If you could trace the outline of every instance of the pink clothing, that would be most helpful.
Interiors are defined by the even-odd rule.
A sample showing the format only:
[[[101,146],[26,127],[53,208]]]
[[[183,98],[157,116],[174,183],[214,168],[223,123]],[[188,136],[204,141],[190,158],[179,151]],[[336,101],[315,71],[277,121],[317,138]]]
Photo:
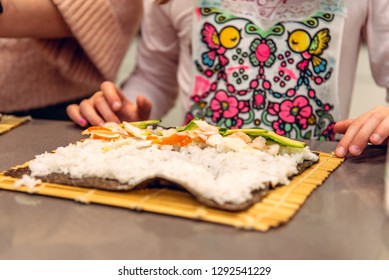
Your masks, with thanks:
[[[8,112],[33,109],[68,101],[85,96],[94,92],[99,86],[102,81],[115,79],[124,55],[132,38],[137,32],[142,12],[142,2],[131,0],[52,0],[68,25],[75,38],[51,39],[44,39],[38,40],[26,38],[20,39],[0,39],[0,82],[1,86],[0,95],[0,112]]]
[[[143,95],[153,100],[152,118],[160,118],[170,109],[178,95],[185,112],[190,108],[193,89],[193,65],[191,45],[193,16],[194,11],[193,0],[172,0],[167,4],[158,6],[151,0],[144,0],[145,15],[142,27],[142,37],[138,50],[136,71],[125,84],[124,91],[128,97],[132,99],[139,95]],[[333,78],[336,82],[339,94],[338,101],[338,120],[347,118],[348,114],[355,77],[356,64],[361,41],[366,40],[369,50],[371,66],[374,77],[378,85],[389,88],[389,22],[389,0],[361,0],[355,1],[345,0],[346,13],[343,31],[341,35],[341,46],[339,60],[339,68]]]

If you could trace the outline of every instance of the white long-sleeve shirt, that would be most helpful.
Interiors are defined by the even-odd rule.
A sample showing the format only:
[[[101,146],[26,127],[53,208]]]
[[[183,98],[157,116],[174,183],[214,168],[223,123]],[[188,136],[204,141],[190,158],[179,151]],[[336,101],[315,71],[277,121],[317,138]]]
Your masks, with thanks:
[[[138,95],[143,95],[153,100],[152,118],[160,118],[172,107],[178,95],[184,111],[195,112],[191,108],[205,106],[203,113],[209,120],[225,126],[243,126],[244,116],[237,115],[235,111],[222,111],[221,104],[242,108],[236,83],[235,91],[227,89],[227,86],[238,79],[233,79],[233,71],[237,64],[241,68],[246,65],[256,65],[258,69],[262,67],[266,77],[258,78],[259,85],[251,93],[252,100],[246,98],[243,100],[251,103],[258,102],[254,97],[263,89],[264,81],[268,81],[264,99],[270,99],[270,95],[285,89],[284,95],[287,97],[287,89],[295,89],[289,97],[290,101],[283,104],[281,102],[272,109],[263,109],[268,110],[266,117],[258,118],[247,126],[264,125],[266,120],[270,128],[281,134],[297,136],[289,133],[285,125],[291,124],[292,112],[289,115],[282,112],[283,108],[300,109],[294,120],[297,129],[301,129],[299,137],[305,138],[330,138],[323,134],[327,133],[335,121],[348,117],[359,49],[363,38],[367,43],[369,50],[371,69],[377,85],[389,88],[389,0],[358,0],[358,1],[345,0],[338,21],[333,20],[332,27],[323,18],[318,19],[319,24],[308,28],[300,23],[290,23],[286,19],[282,27],[286,30],[279,37],[261,33],[261,36],[252,36],[236,20],[219,22],[212,16],[201,14],[201,10],[195,10],[195,0],[173,0],[164,5],[156,5],[153,0],[144,0],[145,15],[143,20],[141,41],[138,48],[136,70],[126,83],[123,89],[128,97],[133,98]],[[242,38],[239,47],[244,51],[247,50],[248,55],[241,67],[237,63],[233,65],[233,54],[227,45],[223,50],[221,30],[230,24],[238,29]],[[196,79],[201,78],[201,71],[212,70],[215,76],[224,72],[228,77],[224,80],[225,87],[221,86],[207,99],[195,92],[201,84],[196,84]],[[295,74],[294,84],[296,84],[300,74],[307,79],[309,74],[313,76],[307,84],[292,87],[288,87],[292,83],[293,75],[286,80],[279,71],[282,60],[280,56],[290,52],[293,58],[293,65],[285,66]],[[300,52],[285,41],[293,39],[290,34],[300,29],[306,30],[312,42],[305,52]],[[314,88],[314,77],[328,78],[332,84],[323,89],[325,97],[328,95],[331,102],[326,105],[322,104],[320,88],[316,91],[316,98],[310,98],[308,92],[311,86]],[[330,121],[323,127],[320,135],[302,134],[307,133],[307,127],[318,125],[320,116],[314,114],[318,109],[331,112]],[[266,49],[267,66],[252,62],[260,58],[258,45],[264,43],[271,47],[271,40],[276,48]],[[316,74],[313,67],[314,56],[326,61],[320,67],[325,67]],[[267,1],[277,3],[285,2],[293,7],[297,7],[307,0]],[[311,106],[312,108],[303,107],[301,96],[306,95],[309,101],[317,104]],[[220,46],[216,46],[212,42],[212,36],[205,39],[210,30],[215,36],[219,36],[216,41],[220,43]],[[251,21],[264,29],[255,19],[247,17]],[[254,38],[265,38],[265,41],[254,41]],[[321,44],[321,48],[315,48],[314,42]],[[330,46],[338,45],[338,49],[330,50]],[[204,54],[211,56],[211,62],[204,57]],[[194,101],[194,96],[198,95],[202,97]],[[252,110],[259,110],[260,104]],[[201,69],[194,67],[197,62]],[[271,74],[270,67],[276,68]],[[280,85],[282,78],[286,84]],[[209,84],[205,93],[209,94]],[[249,81],[252,81],[252,76],[249,75]],[[258,47],[256,51],[251,46]],[[229,104],[223,102],[235,101]],[[329,33],[324,30],[329,28]],[[270,56],[273,53],[273,61]],[[238,101],[233,100],[237,96]],[[219,64],[219,68],[214,67]]]

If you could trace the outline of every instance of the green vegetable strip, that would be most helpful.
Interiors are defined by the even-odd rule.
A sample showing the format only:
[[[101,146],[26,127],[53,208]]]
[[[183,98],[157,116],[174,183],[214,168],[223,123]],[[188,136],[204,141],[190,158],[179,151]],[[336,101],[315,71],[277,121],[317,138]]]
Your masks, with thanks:
[[[131,122],[128,123],[130,124],[141,129],[145,129],[150,125],[155,125],[160,123],[162,121],[160,120],[146,120],[148,121]]]

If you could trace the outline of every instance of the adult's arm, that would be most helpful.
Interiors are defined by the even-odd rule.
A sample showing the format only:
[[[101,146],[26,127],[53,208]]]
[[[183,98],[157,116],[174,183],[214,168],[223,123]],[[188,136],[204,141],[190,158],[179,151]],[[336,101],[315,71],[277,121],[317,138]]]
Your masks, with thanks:
[[[71,36],[71,32],[52,0],[1,0],[3,8],[3,12],[0,16],[0,37],[11,37],[15,38],[22,37],[35,37],[54,38]]]
[[[3,12],[0,16],[0,37],[16,38],[27,37],[36,39],[48,61],[57,66],[62,76],[85,85],[96,86],[104,80],[115,80],[123,58],[132,39],[137,33],[142,14],[142,0],[1,0],[3,7]]]
[[[69,28],[72,34],[72,38],[49,38],[37,40],[48,60],[53,64],[57,66],[62,75],[83,84],[89,84],[97,87],[102,81],[107,80],[114,81],[123,58],[133,37],[137,34],[143,10],[142,0],[51,0]]]

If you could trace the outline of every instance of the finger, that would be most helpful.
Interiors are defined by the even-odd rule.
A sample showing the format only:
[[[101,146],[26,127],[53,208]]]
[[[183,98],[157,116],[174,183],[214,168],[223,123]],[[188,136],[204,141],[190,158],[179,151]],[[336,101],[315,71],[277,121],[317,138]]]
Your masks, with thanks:
[[[347,119],[345,120],[341,120],[343,121],[336,122],[334,129],[335,133],[344,134],[345,134],[348,128],[353,121],[353,119]]]
[[[123,96],[119,89],[111,82],[106,81],[102,83],[101,88],[102,91],[110,107],[111,107],[113,111],[117,111],[121,109],[122,107],[122,96]]]
[[[338,129],[344,133],[344,135],[340,141],[335,151],[336,156],[341,157],[345,157],[349,151],[350,144],[368,118],[370,114],[370,112],[368,112],[355,119],[349,119],[339,122],[337,129]]]
[[[110,107],[105,97],[106,96],[102,94],[97,96],[94,99],[94,105],[96,110],[103,118],[106,122],[113,122],[120,123],[120,121],[119,119]]]
[[[127,102],[123,107],[119,115],[120,115],[121,120],[130,122],[135,121],[137,121],[144,120],[140,118],[137,105],[134,104],[130,102]]]
[[[381,145],[386,143],[389,136],[389,117],[387,116],[380,124],[376,129],[370,138],[370,142],[375,145]]]
[[[92,125],[102,126],[105,122],[104,121],[96,111],[94,107],[93,106],[93,98],[92,101],[89,99],[85,99],[80,103],[79,107],[81,115]]]
[[[141,120],[145,120],[149,119],[151,111],[152,105],[151,101],[147,98],[143,96],[138,96],[136,99],[136,100],[138,115]]]
[[[118,114],[119,115],[121,120],[126,121],[138,121],[148,119],[151,109],[151,101],[148,99],[144,97],[137,97],[136,101],[134,103],[126,97],[123,97],[123,104],[122,108]]]
[[[70,119],[74,121],[77,124],[82,127],[86,127],[88,124],[88,123],[81,114],[80,111],[79,106],[76,104],[72,104],[68,106],[67,105],[66,111]]]
[[[369,116],[369,117],[361,127],[357,134],[353,138],[349,148],[350,153],[355,156],[356,156],[360,155],[367,145],[371,136],[384,119],[385,118],[383,114],[378,113],[374,113]]]
[[[354,120],[353,120],[351,124],[349,125],[348,126],[347,130],[337,146],[336,150],[335,151],[336,156],[340,157],[344,157],[347,155],[351,143],[361,128],[364,122],[364,120],[360,117]]]

